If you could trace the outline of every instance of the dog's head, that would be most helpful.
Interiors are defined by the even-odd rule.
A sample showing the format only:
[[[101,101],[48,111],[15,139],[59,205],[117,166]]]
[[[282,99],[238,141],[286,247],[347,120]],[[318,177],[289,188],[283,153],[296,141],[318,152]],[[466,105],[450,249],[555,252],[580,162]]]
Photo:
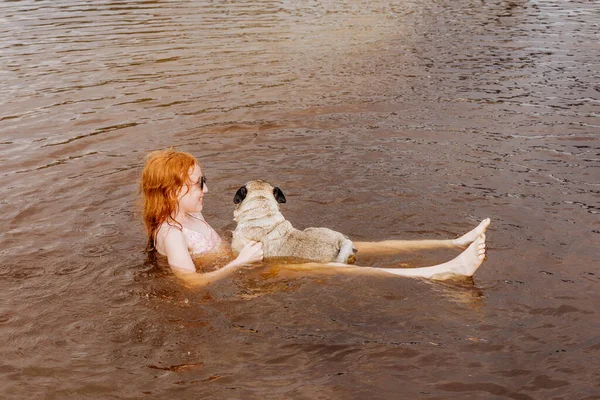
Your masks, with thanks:
[[[279,203],[285,203],[286,199],[283,193],[278,187],[274,187],[267,182],[260,180],[254,180],[248,182],[237,191],[234,197],[234,202],[236,205],[234,212],[234,219],[238,224],[242,221],[252,221],[260,219],[270,218],[279,214],[278,220],[283,218],[279,212]]]
[[[254,180],[248,182],[243,186],[238,189],[233,199],[234,203],[238,205],[238,207],[245,201],[249,201],[254,198],[261,197],[270,199],[274,199],[278,203],[285,203],[286,199],[282,191],[278,187],[274,187],[267,182],[260,180]]]

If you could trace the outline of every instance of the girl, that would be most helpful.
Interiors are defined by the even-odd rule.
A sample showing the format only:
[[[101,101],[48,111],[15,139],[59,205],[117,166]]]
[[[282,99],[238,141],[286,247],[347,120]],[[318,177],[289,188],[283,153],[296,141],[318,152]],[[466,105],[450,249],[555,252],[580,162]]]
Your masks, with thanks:
[[[192,257],[227,253],[227,247],[216,232],[204,219],[201,213],[203,208],[203,199],[208,190],[206,181],[198,162],[191,154],[172,150],[154,151],[148,155],[141,179],[141,189],[143,200],[143,217],[148,235],[148,250],[166,256],[173,271],[189,283],[198,284],[206,284],[230,275],[242,266],[263,260],[262,243],[251,242],[246,245],[235,259],[216,271],[197,274]],[[491,220],[485,219],[473,230],[457,239],[451,240],[425,240],[409,241],[391,240],[379,242],[354,242],[360,254],[391,254],[408,250],[440,248],[441,247],[466,249],[457,258],[437,266],[418,268],[376,268],[351,266],[343,264],[303,264],[303,267],[344,267],[343,270],[351,273],[377,272],[403,276],[442,279],[458,276],[472,276],[484,260],[485,254],[485,232]]]

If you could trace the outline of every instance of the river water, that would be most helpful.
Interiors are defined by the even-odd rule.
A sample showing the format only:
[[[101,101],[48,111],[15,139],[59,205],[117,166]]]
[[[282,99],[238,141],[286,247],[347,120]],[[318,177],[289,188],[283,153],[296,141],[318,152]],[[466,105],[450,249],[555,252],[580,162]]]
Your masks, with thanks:
[[[350,0],[146,1],[25,0],[0,2],[0,208],[3,228],[0,232],[0,382],[4,398],[22,399],[142,398],[315,399],[600,399],[600,141],[600,4],[596,1]],[[489,257],[473,280],[442,283],[382,276],[319,275],[257,266],[203,290],[184,287],[164,265],[147,262],[136,187],[146,153],[171,145],[199,157],[211,189],[205,200],[205,218],[226,237],[232,229],[233,194],[246,180],[262,178],[280,186],[288,198],[282,212],[296,227],[328,226],[359,240],[445,238],[461,235],[489,215]],[[359,265],[422,266],[447,260],[455,255],[444,251],[377,259],[358,258]]]

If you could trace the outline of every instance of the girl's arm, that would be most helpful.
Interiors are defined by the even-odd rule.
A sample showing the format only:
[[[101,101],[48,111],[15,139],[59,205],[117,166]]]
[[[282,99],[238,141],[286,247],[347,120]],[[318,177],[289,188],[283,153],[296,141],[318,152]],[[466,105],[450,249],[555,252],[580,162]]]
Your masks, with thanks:
[[[228,276],[243,266],[262,260],[263,256],[262,243],[258,242],[250,242],[241,251],[237,258],[218,270],[207,273],[200,274],[196,272],[194,263],[189,253],[185,239],[182,232],[177,229],[170,229],[165,238],[165,246],[168,262],[175,274],[189,284],[194,286],[205,285]]]
[[[164,236],[164,246],[169,265],[174,269],[195,273],[196,269],[188,250],[186,241],[183,232],[178,229],[169,228]],[[157,240],[159,240],[162,233],[159,231]]]
[[[237,258],[218,270],[206,273],[199,273],[185,269],[179,268],[171,265],[172,269],[176,276],[185,281],[188,285],[195,286],[204,286],[216,281],[232,275],[232,274],[243,266],[262,260],[262,243],[252,242],[247,244]]]

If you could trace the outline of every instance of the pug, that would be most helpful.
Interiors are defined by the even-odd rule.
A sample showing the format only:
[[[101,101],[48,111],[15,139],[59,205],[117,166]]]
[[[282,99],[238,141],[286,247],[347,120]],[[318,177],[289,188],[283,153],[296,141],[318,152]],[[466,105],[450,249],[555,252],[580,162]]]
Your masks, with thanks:
[[[308,228],[302,231],[294,228],[291,223],[284,218],[279,209],[279,204],[285,203],[286,199],[281,189],[261,180],[254,180],[248,182],[237,191],[234,197],[235,208],[234,213],[234,220],[237,224],[236,228],[233,233],[232,246],[234,253],[239,253],[244,246],[250,241],[262,242],[265,259],[274,258],[284,258],[299,261],[350,263],[354,263],[356,250],[353,245],[352,241],[342,234],[327,228]]]

